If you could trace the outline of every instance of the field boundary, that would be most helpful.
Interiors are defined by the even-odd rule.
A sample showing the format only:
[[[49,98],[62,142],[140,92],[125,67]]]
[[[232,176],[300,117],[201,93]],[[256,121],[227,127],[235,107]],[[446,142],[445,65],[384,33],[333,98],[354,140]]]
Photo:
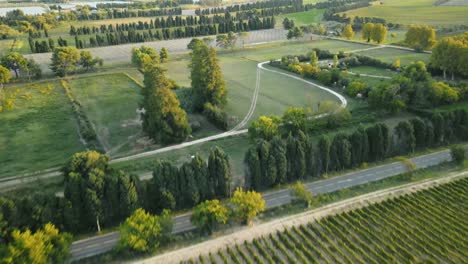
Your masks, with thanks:
[[[251,241],[255,238],[268,235],[277,231],[281,231],[310,222],[315,221],[328,216],[357,209],[381,202],[391,198],[399,197],[405,195],[428,189],[460,179],[464,178],[468,176],[468,170],[451,174],[442,178],[424,180],[399,186],[377,191],[330,204],[310,211],[290,216],[285,217],[250,228],[245,228],[241,231],[204,242],[191,246],[150,258],[131,262],[144,264],[153,263],[177,263],[191,258],[196,259],[199,255],[203,255],[234,244],[241,244],[245,241]]]

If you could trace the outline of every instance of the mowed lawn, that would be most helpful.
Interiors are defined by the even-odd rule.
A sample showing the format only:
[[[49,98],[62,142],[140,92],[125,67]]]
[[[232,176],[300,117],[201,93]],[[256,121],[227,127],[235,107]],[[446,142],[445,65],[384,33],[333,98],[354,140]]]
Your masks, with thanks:
[[[285,18],[292,19],[294,22],[296,26],[313,24],[320,23],[323,17],[323,15],[325,11],[324,9],[314,9],[306,11],[295,13],[280,15],[275,18],[276,20],[276,26],[279,27],[283,27],[282,23],[284,19]]]
[[[422,61],[428,63],[430,58],[430,54],[424,53],[419,53],[411,51],[404,50],[392,48],[383,48],[379,49],[376,49],[359,52],[356,52],[359,54],[374,57],[388,63],[392,63],[399,58],[402,66],[415,61]]]
[[[115,73],[113,74],[100,75],[84,77],[71,78],[69,82],[74,94],[83,107],[88,117],[94,125],[100,141],[111,155],[128,150],[123,148],[130,142],[134,142],[137,138],[141,136],[141,126],[138,122],[137,110],[140,96],[139,90],[140,88],[134,81],[122,73]]]
[[[59,83],[55,81],[17,87],[5,88],[8,95],[16,91],[16,98],[12,109],[0,112],[0,121],[1,125],[0,134],[0,177],[16,176],[28,172],[38,171],[60,166],[74,153],[85,149],[80,141],[75,117],[68,99]]]
[[[378,17],[383,18],[388,22],[408,25],[412,24],[442,26],[453,25],[460,25],[468,23],[468,6],[433,6],[435,0],[381,0],[373,3],[372,6],[342,12],[352,17],[356,16],[363,17]]]

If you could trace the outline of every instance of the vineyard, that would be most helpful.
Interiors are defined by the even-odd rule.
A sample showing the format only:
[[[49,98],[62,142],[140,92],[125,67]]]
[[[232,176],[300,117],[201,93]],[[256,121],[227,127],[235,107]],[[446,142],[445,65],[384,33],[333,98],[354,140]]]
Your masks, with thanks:
[[[468,177],[453,182],[412,194],[392,199],[356,210],[327,217],[315,222],[256,238],[251,241],[234,245],[182,263],[317,263],[412,263],[416,262],[435,263],[464,263],[468,258],[468,226],[467,222],[468,208],[465,202],[468,197]]]

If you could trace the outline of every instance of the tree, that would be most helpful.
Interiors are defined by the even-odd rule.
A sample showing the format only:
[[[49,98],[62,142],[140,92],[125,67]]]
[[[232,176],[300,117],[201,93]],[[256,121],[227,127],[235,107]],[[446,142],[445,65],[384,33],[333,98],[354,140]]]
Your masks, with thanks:
[[[441,82],[435,82],[432,84],[431,95],[431,99],[434,105],[444,104],[448,104],[456,102],[459,100],[459,91],[455,88],[452,87],[445,83]]]
[[[237,35],[233,32],[231,31],[227,33],[229,34],[221,34],[216,36],[216,41],[218,46],[222,47],[227,49],[228,48],[234,49],[236,45],[237,39]]]
[[[159,54],[160,62],[163,63],[167,62],[169,59],[169,55],[168,50],[164,47],[163,47],[160,52]]]
[[[347,39],[349,40],[353,38],[355,34],[351,25],[352,24],[348,24],[343,28],[342,33],[342,35]]]
[[[157,216],[154,216],[148,213],[143,209],[139,208],[119,226],[120,238],[119,236],[118,246],[119,250],[128,251],[132,251],[138,253],[144,253],[151,252],[158,248],[160,244],[159,241],[163,233],[163,229]]]
[[[278,136],[277,136],[272,139],[270,149],[270,158],[274,158],[274,163],[276,167],[275,172],[276,170],[276,184],[281,184],[286,183],[287,178],[287,168],[286,147],[284,141]],[[270,166],[272,166],[271,163]]]
[[[392,65],[394,68],[399,69],[401,66],[401,62],[399,58],[395,60]]]
[[[369,93],[368,98],[368,102],[371,107],[378,109],[384,109],[392,113],[397,113],[402,109],[406,108],[406,104],[400,94],[400,86],[397,84],[383,84],[373,89]]]
[[[98,57],[93,58],[92,53],[89,51],[84,50],[80,52],[80,65],[88,71],[88,70],[93,68],[98,64],[102,65],[102,59],[101,59]]]
[[[289,29],[287,35],[287,39],[294,39],[292,38],[298,39],[302,37],[303,37],[304,33],[303,33],[302,29],[296,26],[292,27],[294,28]]]
[[[80,60],[80,55],[77,49],[73,47],[56,47],[52,53],[52,57],[51,70],[56,73],[57,76],[63,77],[72,72],[74,72]]]
[[[455,145],[450,148],[450,150],[451,156],[453,161],[454,161],[458,164],[463,164],[464,161],[466,156],[465,152],[466,152],[464,147],[460,145]]]
[[[197,111],[202,111],[204,105],[208,102],[215,106],[222,107],[227,103],[227,95],[226,86],[221,71],[218,60],[216,56],[216,52],[213,48],[209,48],[206,44],[200,41],[194,41],[192,46],[191,61],[189,65],[191,72],[191,82],[194,95],[194,106]]]
[[[436,34],[435,29],[429,26],[417,26],[411,25],[405,35],[405,43],[409,45],[409,46],[419,50],[426,50],[432,48],[435,43],[436,43]]]
[[[18,80],[20,74],[20,70],[26,69],[28,65],[28,60],[22,55],[17,52],[13,52],[1,58],[1,65],[15,72],[15,76]]]
[[[313,50],[311,55],[310,62],[311,65],[317,67],[318,65],[318,57],[315,50]]]
[[[371,39],[376,42],[380,44],[381,43],[385,40],[387,32],[387,28],[382,24],[381,23],[377,23],[372,29],[371,35]]]
[[[200,204],[194,208],[192,217],[191,218],[191,222],[200,229],[209,233],[216,229],[220,224],[225,224],[228,219],[228,212],[227,208],[220,203],[218,199],[208,200]]]
[[[446,37],[442,39],[437,42],[432,50],[432,54],[430,60],[432,65],[437,68],[442,70],[445,78],[446,78],[446,72],[452,73],[452,81],[454,78],[454,74],[459,73],[465,76],[468,76],[468,69],[466,66],[466,62],[468,59],[468,44],[466,44],[468,38],[468,34],[458,37]]]
[[[361,94],[367,89],[367,85],[364,83],[356,81],[352,81],[348,86],[345,91],[346,94],[350,96],[355,97],[359,94],[361,93]]]
[[[3,85],[9,82],[11,78],[11,74],[9,70],[6,68],[0,65],[0,89],[3,89]]]
[[[270,140],[279,133],[279,118],[274,117],[260,116],[259,119],[251,123],[248,130],[249,135],[251,139],[257,139],[262,138],[260,139]]]
[[[64,263],[68,257],[72,238],[70,234],[64,233],[60,234],[53,224],[48,223],[42,228],[33,233],[28,229],[23,232],[16,230],[11,233],[12,240],[6,249],[6,254],[0,260],[3,263],[9,263],[13,264],[18,263],[34,263],[38,264],[55,263]]]
[[[287,132],[291,132],[295,135],[299,133],[299,131],[306,131],[306,126],[307,116],[304,108],[294,107],[289,107],[283,114],[282,118],[284,127],[285,127]]]
[[[307,190],[306,189],[303,183],[299,181],[298,181],[291,187],[291,191],[294,196],[298,199],[306,204],[308,208],[312,207],[316,201],[315,200],[313,193]]]
[[[413,153],[416,147],[416,139],[413,126],[412,125],[409,121],[402,121],[395,127],[394,140],[394,145],[395,151],[397,155],[404,155],[409,153]]]
[[[339,60],[338,61],[338,57],[336,53],[333,57],[333,68],[337,68]]]
[[[362,39],[364,39],[368,42],[370,42],[372,38],[372,33],[374,28],[374,24],[369,22],[365,24],[362,29]]]
[[[108,165],[109,158],[95,151],[88,151],[74,154],[65,165],[62,169],[65,177],[65,186],[64,195],[67,200],[71,202],[73,215],[82,227],[89,227],[92,223],[92,219],[96,220],[96,225],[99,233],[101,229],[100,224],[100,219],[103,215],[103,208],[102,203],[104,194],[105,176],[110,173],[110,169]]]
[[[146,67],[144,78],[144,87],[142,90],[143,99],[141,105],[144,110],[142,114],[143,124],[143,130],[156,142],[166,144],[183,141],[190,133],[190,128],[185,111],[180,107],[180,103],[172,89],[173,83],[168,80],[165,76],[164,71],[160,66],[156,65]]]
[[[132,51],[131,62],[140,69],[144,71],[146,67],[151,67],[151,65],[155,64],[159,64],[160,60],[159,54],[153,48],[144,46],[139,47],[141,48],[133,48]]]
[[[266,205],[265,201],[262,197],[261,194],[254,191],[243,191],[242,188],[238,188],[234,193],[233,197],[231,198],[231,202],[233,205],[233,211],[234,215],[238,217],[241,221],[243,223],[250,225],[253,218],[266,209]]]
[[[214,147],[210,152],[208,163],[208,176],[209,182],[213,184],[215,191],[215,195],[223,197],[229,197],[231,192],[231,179],[232,177],[231,172],[231,168],[228,155],[224,151],[218,147]]]

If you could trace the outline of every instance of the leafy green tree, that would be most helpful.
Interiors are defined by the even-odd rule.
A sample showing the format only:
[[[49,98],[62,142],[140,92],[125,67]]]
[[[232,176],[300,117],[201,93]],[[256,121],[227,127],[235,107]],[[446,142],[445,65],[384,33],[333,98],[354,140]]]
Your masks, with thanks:
[[[371,107],[378,109],[384,109],[392,113],[397,113],[403,109],[406,108],[406,104],[404,100],[400,94],[400,85],[396,84],[383,84],[373,89],[369,93],[368,98],[368,102]]]
[[[268,187],[271,181],[267,178],[269,178],[268,172],[269,174],[269,166],[270,148],[270,144],[268,141],[264,140],[259,140],[257,143],[257,149],[258,157],[260,162],[261,180],[261,186],[264,187]]]
[[[62,77],[66,75],[75,71],[78,64],[80,60],[80,55],[77,49],[73,47],[57,47],[53,50],[51,62],[52,62],[50,67],[52,71],[56,73],[57,76]]]
[[[9,70],[6,68],[0,65],[0,89],[3,89],[3,85],[9,82],[11,78],[11,74]]]
[[[298,199],[306,204],[308,208],[312,207],[316,201],[312,192],[308,191],[303,183],[299,181],[298,181],[291,187],[291,191],[294,196]]]
[[[287,139],[286,142],[287,169],[287,177],[289,181],[292,181],[304,178],[306,170],[305,155],[305,147],[304,143],[300,140],[302,137],[303,133],[300,131],[297,137],[295,137],[290,134]]]
[[[138,208],[139,204],[138,202],[139,200],[138,194],[134,180],[132,177],[122,172],[119,172],[118,177],[118,181],[119,191],[118,189],[119,197],[119,203],[120,207],[119,211],[122,219],[130,215]]]
[[[405,35],[405,43],[414,48],[424,50],[432,48],[433,46],[436,42],[436,34],[435,29],[429,26],[419,26],[411,25]]]
[[[226,224],[228,217],[228,209],[224,206],[216,199],[212,200],[208,200],[200,204],[194,208],[192,217],[191,218],[191,222],[200,229],[209,233],[218,228],[218,226],[222,224]]]
[[[163,231],[161,224],[157,216],[152,215],[148,213],[142,208],[135,210],[131,216],[127,218],[125,222],[119,226],[120,238],[119,236],[118,246],[119,250],[126,251],[130,251],[138,253],[145,253],[152,252],[158,248],[160,244],[159,241],[162,235]]]
[[[11,53],[6,55],[1,58],[1,65],[13,71],[14,71],[16,77],[18,80],[20,72],[28,66],[28,61],[24,56],[17,52],[13,52]]]
[[[142,95],[143,99],[141,105],[144,110],[142,114],[143,124],[143,130],[156,142],[166,144],[183,141],[190,133],[190,128],[185,111],[180,107],[180,103],[172,89],[173,83],[168,80],[165,76],[164,71],[159,65],[153,65],[146,68],[144,76],[144,82],[145,86],[142,90]]]
[[[226,87],[219,64],[219,61],[216,56],[216,52],[213,48],[209,48],[206,44],[201,41],[194,41],[192,46],[191,61],[189,65],[191,72],[191,82],[194,95],[194,101],[195,109],[199,111],[203,111],[203,106],[208,102],[215,106],[222,107],[227,103],[227,94]]]
[[[345,91],[346,94],[353,97],[357,96],[359,93],[363,93],[367,88],[367,85],[364,83],[356,81],[352,81],[348,86]]]
[[[231,181],[232,177],[231,172],[231,168],[228,155],[224,151],[218,147],[214,147],[216,148],[211,149],[208,161],[208,177],[209,181],[214,183],[215,189],[215,195],[223,197],[229,197],[231,193]]]
[[[71,202],[73,213],[74,216],[83,228],[89,227],[94,219],[99,233],[101,228],[99,219],[103,217],[103,206],[102,206],[104,191],[105,177],[110,171],[108,164],[109,158],[95,151],[88,151],[74,154],[62,169],[65,177],[65,186],[64,195],[67,200]]]
[[[286,146],[283,140],[278,136],[277,136],[272,139],[271,143],[270,152],[271,152],[270,157],[274,157],[274,164],[276,167],[275,172],[276,170],[276,184],[282,184],[286,183],[287,179],[287,163],[286,150]],[[273,162],[269,162],[270,164]]]
[[[84,50],[80,52],[80,65],[88,71],[89,69],[93,69],[97,64],[102,65],[102,59],[98,57],[93,57],[90,51],[88,51]]]
[[[261,173],[260,160],[257,151],[256,146],[252,146],[254,147],[249,148],[244,159],[244,163],[246,164],[246,171],[247,177],[249,181],[249,185],[252,189],[257,190],[261,189],[262,187],[262,177]]]
[[[210,189],[211,184],[209,183],[208,176],[208,168],[206,163],[203,159],[199,154],[196,154],[192,159],[190,164],[191,164],[193,170],[194,178],[196,182],[196,183],[199,187],[198,189],[201,201],[214,197],[214,191],[211,187]]]
[[[396,154],[398,155],[402,155],[410,153],[413,153],[416,147],[416,139],[413,126],[412,125],[409,121],[402,121],[395,127],[394,140],[394,149]]]
[[[250,225],[254,217],[255,217],[266,209],[266,205],[265,201],[262,197],[261,194],[254,191],[243,191],[242,188],[237,188],[234,194],[230,201],[233,205],[233,212],[236,217],[240,219],[241,222]]]
[[[377,23],[372,29],[371,35],[371,39],[376,42],[380,44],[381,43],[385,40],[387,33],[387,29],[383,24],[379,23]]]
[[[64,233],[61,234],[57,228],[49,223],[42,228],[33,233],[28,228],[23,232],[18,230],[14,230],[11,235],[13,240],[9,244],[6,250],[6,254],[0,258],[1,263],[17,264],[30,263],[44,264],[49,263],[64,263],[67,259],[69,255],[69,250],[71,243],[71,235]]]
[[[250,126],[249,127],[248,132],[251,139],[259,139],[271,140],[275,135],[276,137],[279,133],[279,125],[280,121],[279,118],[278,118],[274,116],[270,117],[264,116],[260,116],[256,121],[252,122]]]
[[[179,182],[180,186],[180,190],[184,192],[182,194],[183,200],[179,205],[186,207],[192,207],[200,202],[200,196],[199,187],[196,181],[193,168],[190,163],[184,163],[180,168],[179,172],[180,178]]]
[[[349,40],[353,38],[355,34],[351,25],[352,24],[347,24],[343,29],[341,34],[347,39]]]
[[[362,29],[362,39],[364,39],[368,42],[370,42],[372,38],[372,33],[374,28],[374,24],[369,22],[365,24]]]
[[[159,56],[161,64],[162,63],[164,63],[168,61],[169,59],[169,55],[168,51],[164,46],[160,51]]]
[[[321,166],[323,173],[327,174],[328,172],[330,161],[330,148],[331,144],[330,139],[326,136],[321,136],[318,142],[318,151],[321,163]]]
[[[145,46],[141,46],[140,48],[136,48],[136,47],[132,49],[131,62],[140,69],[144,71],[147,67],[151,67],[154,64],[159,64],[160,60],[159,54],[153,48]]]
[[[458,101],[459,99],[459,91],[455,88],[452,87],[445,83],[441,82],[434,82],[432,85],[431,94],[431,98],[432,102],[434,105],[447,104],[454,103]]]
[[[466,152],[464,147],[460,145],[455,145],[450,148],[450,150],[451,156],[453,161],[454,161],[458,164],[463,164],[464,161],[466,156]]]
[[[335,136],[330,147],[330,155],[331,165],[334,170],[342,170],[350,167],[351,163],[351,157],[352,153],[351,152],[352,146],[348,139],[347,135],[340,133]]]
[[[231,31],[227,33],[229,34],[221,34],[216,36],[216,41],[217,45],[226,49],[230,48],[233,49],[235,48],[237,40],[237,35],[233,32]]]
[[[286,133],[290,132],[294,134],[295,135],[299,133],[299,131],[306,131],[306,124],[307,116],[304,108],[294,107],[289,107],[283,114],[282,118],[284,127],[286,128]]]
[[[303,33],[302,29],[296,26],[292,27],[294,28],[289,29],[287,35],[287,39],[298,39],[302,37],[303,37],[304,33]]]
[[[399,69],[401,68],[401,62],[399,58],[397,59],[396,59],[392,65],[394,68]]]
[[[316,66],[317,68],[318,64],[318,60],[319,60],[315,50],[313,51],[312,52],[310,60],[310,64],[313,66]]]
[[[414,132],[414,136],[416,141],[415,144],[415,148],[420,149],[427,147],[429,142],[427,142],[428,130],[426,123],[422,120],[418,118],[414,118],[414,119],[409,120],[413,128]]]

